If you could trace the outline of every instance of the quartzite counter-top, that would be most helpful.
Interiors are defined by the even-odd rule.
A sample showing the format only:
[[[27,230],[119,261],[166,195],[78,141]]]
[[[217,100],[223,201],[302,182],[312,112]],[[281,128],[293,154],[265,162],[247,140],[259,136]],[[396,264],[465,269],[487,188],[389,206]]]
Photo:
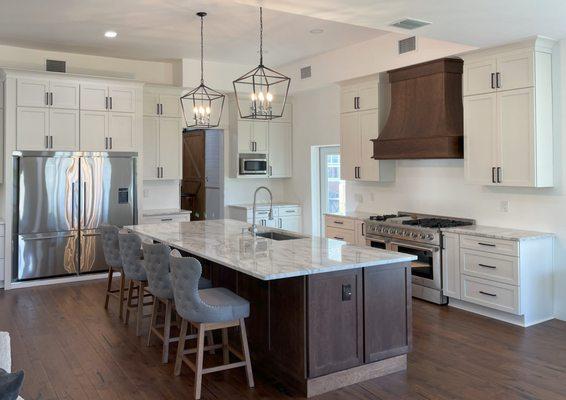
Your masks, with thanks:
[[[413,261],[415,257],[411,255],[365,247],[352,246],[341,241],[319,237],[302,237],[298,239],[279,241],[258,237],[254,240],[247,231],[249,224],[234,220],[228,219],[187,222],[175,222],[132,226],[126,227],[139,234],[167,244],[262,280],[271,280],[365,267]]]
[[[143,210],[142,213],[144,217],[150,217],[165,216],[169,215],[186,214],[191,214],[192,212],[193,211],[178,209],[151,209],[147,210]]]
[[[354,219],[358,220],[362,220],[369,219],[371,215],[372,216],[377,215],[376,213],[365,212],[361,211],[345,211],[347,212],[325,213],[325,215],[329,216],[333,216],[337,217]]]
[[[467,226],[448,228],[443,228],[442,231],[445,232],[483,237],[495,239],[519,241],[530,240],[545,238],[554,236],[554,233],[549,233],[533,231],[506,228],[489,226],[475,225]]]

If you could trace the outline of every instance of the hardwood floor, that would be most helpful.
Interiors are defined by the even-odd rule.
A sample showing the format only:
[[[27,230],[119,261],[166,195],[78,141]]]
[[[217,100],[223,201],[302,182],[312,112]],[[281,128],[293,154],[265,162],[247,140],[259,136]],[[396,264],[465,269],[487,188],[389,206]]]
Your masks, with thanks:
[[[193,391],[193,377],[186,367],[180,377],[173,377],[173,363],[161,365],[161,346],[157,343],[148,348],[145,344],[145,334],[148,321],[144,321],[144,337],[135,337],[135,322],[126,327],[118,321],[116,302],[111,302],[108,312],[103,308],[105,289],[104,281],[61,286],[50,286],[6,292],[0,289],[0,329],[11,333],[14,369],[25,369],[23,396],[26,400],[70,399],[191,399]],[[322,400],[369,399],[566,399],[566,323],[556,320],[526,329],[491,320],[462,311],[414,300],[413,308],[414,346],[407,371],[345,388],[316,398]],[[256,389],[248,390],[244,369],[240,369],[205,376],[203,380],[203,399],[283,399],[294,397],[279,385],[255,373]]]

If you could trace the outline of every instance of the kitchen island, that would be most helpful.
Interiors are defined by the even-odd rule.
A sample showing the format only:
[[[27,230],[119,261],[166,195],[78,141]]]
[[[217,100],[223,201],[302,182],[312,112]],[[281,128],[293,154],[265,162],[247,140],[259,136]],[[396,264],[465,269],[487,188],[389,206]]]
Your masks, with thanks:
[[[340,241],[318,237],[302,236],[275,229],[269,230],[282,236],[273,239],[259,236],[253,237],[247,231],[249,224],[233,220],[214,220],[129,226],[131,231],[181,250],[201,260],[205,276],[211,279],[214,286],[226,287],[250,301],[251,313],[246,322],[254,367],[273,377],[279,382],[309,397],[362,381],[406,369],[406,357],[411,345],[411,286],[410,263],[415,256],[365,247],[352,246]],[[264,231],[259,231],[260,235],[271,236]]]

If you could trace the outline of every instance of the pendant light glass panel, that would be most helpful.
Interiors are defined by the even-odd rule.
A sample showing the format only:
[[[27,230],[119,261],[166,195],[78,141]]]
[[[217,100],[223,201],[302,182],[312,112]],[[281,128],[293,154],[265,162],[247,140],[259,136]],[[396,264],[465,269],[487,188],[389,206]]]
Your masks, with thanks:
[[[225,95],[205,85],[204,81],[203,72],[203,19],[207,14],[203,12],[196,13],[201,19],[201,78],[200,85],[187,93],[180,98],[182,109],[186,124],[189,129],[202,129],[211,128],[219,126],[224,104]]]
[[[260,6],[260,62],[258,66],[234,81],[233,84],[240,117],[246,119],[252,119],[269,120],[283,116],[291,79],[274,70],[263,65],[263,26],[262,9]]]

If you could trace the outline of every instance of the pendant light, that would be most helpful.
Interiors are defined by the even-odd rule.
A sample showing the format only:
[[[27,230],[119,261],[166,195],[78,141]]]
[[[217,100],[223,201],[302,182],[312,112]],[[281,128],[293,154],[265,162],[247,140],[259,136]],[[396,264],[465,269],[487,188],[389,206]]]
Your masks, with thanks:
[[[201,23],[201,76],[200,85],[187,93],[180,98],[183,112],[187,128],[192,129],[203,129],[216,127],[220,124],[220,120],[223,109],[225,95],[205,85],[203,71],[203,46],[203,23],[204,17],[208,14],[205,12],[198,12],[196,15],[200,17]]]
[[[244,119],[250,119],[269,120],[283,116],[285,106],[291,79],[263,65],[263,18],[262,7],[260,7],[260,48],[259,46],[260,60],[259,65],[255,68],[234,81],[233,84],[240,117]]]

